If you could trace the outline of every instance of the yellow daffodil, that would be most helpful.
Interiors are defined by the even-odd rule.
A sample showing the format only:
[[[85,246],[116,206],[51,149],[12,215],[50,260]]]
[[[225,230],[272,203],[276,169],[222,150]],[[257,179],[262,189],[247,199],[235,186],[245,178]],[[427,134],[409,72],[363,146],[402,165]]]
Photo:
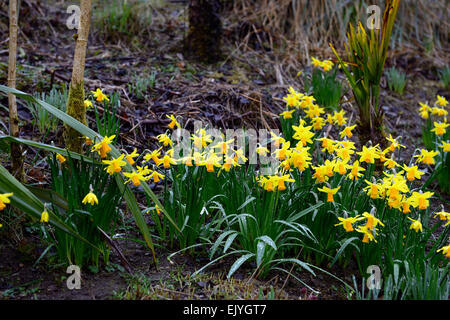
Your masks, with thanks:
[[[126,156],[125,158],[127,162],[131,165],[134,165],[135,163],[134,158],[138,157],[140,155],[137,152],[137,148],[135,148],[132,153]]]
[[[49,221],[49,214],[47,210],[45,208],[44,210],[41,214],[40,222],[43,223],[48,223]]]
[[[316,100],[313,96],[303,96],[300,103],[300,107],[303,109],[308,108],[312,106]]]
[[[258,146],[256,149],[256,151],[260,156],[264,156],[268,154],[270,152],[266,147]]]
[[[237,162],[238,161],[235,161],[233,157],[225,156],[225,160],[221,168],[227,172],[229,172],[231,169],[231,167],[240,166]]]
[[[162,147],[158,148],[160,149],[154,150],[149,154],[147,154],[142,158],[144,159],[143,163],[145,163],[151,160],[156,164],[157,164],[161,161],[160,160],[159,158],[161,154],[160,150],[161,152]]]
[[[271,131],[270,133],[272,138],[271,140],[276,148],[278,148],[281,144],[285,142],[285,139],[282,137],[277,135],[273,132]]]
[[[324,71],[326,71],[326,72],[331,70],[334,64],[333,63],[331,60],[324,60],[323,62],[322,60],[321,66]]]
[[[409,167],[405,165],[402,167],[406,172],[406,176],[408,181],[413,181],[416,179],[420,180],[422,175],[425,173],[421,171],[419,171],[417,166],[415,166]]]
[[[177,121],[174,115],[166,115],[167,118],[171,120],[171,121],[168,126],[170,129],[174,129],[175,125],[176,126],[179,128],[180,128],[180,124]]]
[[[436,252],[441,252],[442,250],[442,254],[446,256],[448,258],[450,258],[450,245],[446,245],[448,246],[445,246],[437,250]]]
[[[177,164],[175,160],[170,155],[166,153],[159,161],[157,164],[158,167],[161,164],[163,164],[163,167],[166,169],[168,169],[172,166],[170,165],[175,165]]]
[[[286,156],[290,147],[290,143],[289,141],[285,143],[284,143],[282,147],[282,148],[275,150],[273,153],[278,159],[282,161],[286,159]]]
[[[93,105],[91,101],[89,100],[84,100],[84,107],[87,109],[89,109],[93,107]]]
[[[384,224],[377,218],[373,215],[367,212],[362,213],[363,217],[367,219],[366,225],[367,229],[371,230],[377,226],[378,224],[382,226],[384,226]]]
[[[193,134],[191,138],[192,141],[193,139],[193,143],[196,148],[199,149],[203,148],[207,146],[207,144],[212,142],[211,137],[211,135],[202,134],[201,132],[201,134],[197,136],[198,135]]]
[[[10,202],[10,197],[13,196],[13,193],[6,193],[4,194],[0,194],[0,211],[4,210],[6,206],[6,204],[9,204]]]
[[[348,126],[343,129],[340,133],[341,140],[345,135],[347,138],[351,138],[353,135],[352,130],[357,126],[355,125],[351,126]]]
[[[161,179],[164,179],[165,175],[161,174],[160,173],[156,171],[152,171],[152,173],[148,175],[149,180],[150,179],[153,179],[154,183],[158,183]]]
[[[314,130],[321,130],[325,124],[325,119],[319,116],[314,118],[313,118],[311,122],[312,122],[312,126]]]
[[[341,187],[342,186],[338,186],[337,188],[332,189],[327,187],[319,188],[318,189],[318,190],[327,194],[327,202],[334,202],[334,198],[333,197],[338,191]]]
[[[337,159],[334,162],[334,172],[336,172],[340,174],[340,175],[344,175],[346,174],[348,169],[352,168],[352,166],[348,165],[349,158],[345,160]]]
[[[392,169],[398,166],[398,163],[394,160],[391,158],[389,158],[385,161],[384,166],[388,167],[386,168],[388,169]]]
[[[425,210],[429,205],[429,201],[428,199],[432,197],[434,194],[435,193],[431,192],[428,191],[424,193],[420,192],[413,192],[412,196],[410,197],[412,198],[411,203],[414,208],[418,208],[417,207],[421,210]]]
[[[295,109],[291,109],[293,110],[288,111],[290,110],[282,112],[282,113],[279,115],[283,117],[283,119],[291,119],[293,118],[293,114],[295,111]]]
[[[227,141],[223,141],[219,142],[215,145],[210,148],[216,149],[219,149],[218,154],[227,154],[230,147],[228,146],[234,142],[234,139],[231,139]]]
[[[92,205],[100,203],[99,202],[97,196],[94,194],[92,188],[91,191],[86,195],[82,201],[83,204],[87,204],[88,203]]]
[[[313,142],[311,138],[314,137],[314,133],[311,131],[312,127],[313,126],[306,126],[305,128],[304,124],[307,123],[303,120],[301,120],[299,126],[292,125],[292,129],[293,128],[295,132],[293,136],[294,139],[299,140],[302,144],[304,147],[308,143],[312,144]]]
[[[358,171],[365,171],[365,169],[359,166],[359,161],[355,161],[352,166],[351,168],[351,172],[347,175],[348,178],[352,180],[356,180],[363,175],[363,174]]]
[[[322,148],[322,152],[325,151],[326,151],[331,154],[335,151],[335,141],[331,139],[324,137],[315,140],[323,142],[322,143],[321,145],[323,149]]]
[[[422,232],[423,230],[422,224],[419,219],[415,220],[409,217],[407,217],[408,219],[412,221],[412,223],[410,227],[411,230],[415,230],[417,232]]]
[[[391,134],[390,134],[388,138],[385,139],[392,143],[391,144],[387,149],[388,151],[393,152],[398,148],[403,147],[401,148],[405,148],[405,146],[400,144],[397,140],[393,138]]]
[[[442,211],[439,212],[434,215],[434,217],[435,217],[439,216],[440,220],[446,221],[444,220],[450,220],[450,213],[448,213],[442,210]]]
[[[85,145],[88,146],[92,145],[93,144],[93,140],[86,136],[84,137],[85,141]]]
[[[296,107],[299,103],[299,101],[298,97],[293,94],[288,94],[287,96],[283,97],[283,100],[286,102],[286,106],[289,107]]]
[[[360,159],[361,162],[372,163],[372,164],[376,161],[374,160],[380,158],[379,153],[377,149],[377,146],[368,148],[365,146],[363,146],[363,148],[361,152],[357,152],[357,154],[361,156]]]
[[[419,109],[420,116],[424,119],[428,119],[429,117],[429,113],[431,110],[431,109],[428,105],[421,102],[419,102],[419,104],[421,107]]]
[[[142,172],[139,172],[134,170],[131,172],[124,172],[123,175],[129,179],[125,182],[125,184],[130,182],[131,181],[135,187],[141,185],[141,181],[146,181],[150,178],[149,177],[145,177]]]
[[[109,101],[109,99],[107,95],[103,94],[101,90],[98,87],[97,89],[94,93],[94,91],[91,91],[96,99],[96,101],[101,103],[101,102],[105,101],[103,100]]]
[[[327,175],[327,167],[323,166],[313,167],[313,168],[315,171],[313,175],[313,178],[315,178],[315,183],[320,183],[325,182],[329,180],[329,178]]]
[[[355,217],[350,217],[346,218],[338,217],[338,220],[342,222],[339,223],[334,225],[337,226],[342,225],[346,232],[349,232],[354,231],[353,225],[352,224],[362,219],[359,215]]]
[[[376,199],[380,198],[381,194],[382,186],[379,185],[375,183],[373,183],[367,180],[365,180],[368,186],[363,189],[363,190],[367,191],[367,195],[369,195],[371,199]]]
[[[240,148],[234,151],[234,161],[238,162],[239,163],[243,163],[247,162],[248,158],[244,156],[244,150]]]
[[[166,147],[170,145],[172,148],[173,143],[169,136],[167,134],[163,133],[164,134],[160,134],[156,137],[158,140],[158,142],[162,143],[164,147]]]
[[[56,157],[58,161],[62,164],[66,161],[66,158],[60,154],[58,153]]]
[[[220,164],[221,158],[217,156],[214,152],[210,152],[209,154],[203,162],[202,165],[206,166],[207,172],[214,172],[214,167],[220,167],[222,166],[221,162]]]
[[[424,163],[425,164],[430,165],[434,165],[435,163],[434,157],[437,155],[438,155],[439,152],[435,151],[429,151],[425,149],[421,149],[421,154],[419,155],[413,156],[418,158],[416,162]]]
[[[371,229],[370,229],[366,226],[361,226],[357,228],[356,231],[360,233],[363,233],[364,235],[362,242],[365,243],[370,243],[368,242],[373,241],[377,242],[375,239]]]
[[[313,65],[313,67],[320,67],[322,63],[321,61],[316,58],[312,57],[311,58],[311,65]]]
[[[430,130],[432,131],[430,132],[434,132],[435,134],[440,136],[445,134],[446,133],[446,129],[450,124],[444,123],[442,123],[434,122],[434,128]]]
[[[334,123],[340,126],[341,126],[345,125],[348,119],[343,115],[345,115],[345,111],[342,109],[341,111],[337,112],[335,111],[333,115]]]
[[[295,180],[290,178],[291,177],[287,174],[288,175],[277,176],[277,180],[276,178],[277,183],[277,187],[279,191],[283,191],[286,190],[286,186],[285,183],[288,182],[295,182]]]
[[[312,159],[308,151],[310,147],[302,147],[300,148],[296,148],[291,150],[289,154],[289,160],[292,165],[300,171],[303,171],[311,165],[311,161]]]
[[[412,198],[410,196],[409,198],[405,196],[402,199],[401,206],[402,204],[402,212],[406,214],[409,213],[411,213],[410,207],[412,202]]]
[[[110,160],[104,160],[101,162],[109,166],[104,169],[106,170],[108,174],[112,175],[121,171],[123,166],[127,165],[126,164],[126,163],[123,159],[125,155],[123,154],[117,158]]]
[[[101,158],[106,158],[107,154],[112,150],[110,146],[109,145],[113,140],[115,137],[115,135],[111,135],[113,136],[107,137],[107,136],[100,142],[94,145],[92,149],[91,148],[91,152],[93,152],[97,151]]]
[[[439,146],[443,149],[443,152],[450,152],[450,142],[448,142],[442,141],[442,145]]]
[[[448,102],[445,97],[439,96],[441,95],[437,95],[437,99],[435,103],[437,105],[442,106],[440,107],[445,107],[448,103]]]
[[[432,114],[435,115],[439,116],[440,117],[444,117],[448,115],[448,111],[443,108],[433,107],[431,110]]]

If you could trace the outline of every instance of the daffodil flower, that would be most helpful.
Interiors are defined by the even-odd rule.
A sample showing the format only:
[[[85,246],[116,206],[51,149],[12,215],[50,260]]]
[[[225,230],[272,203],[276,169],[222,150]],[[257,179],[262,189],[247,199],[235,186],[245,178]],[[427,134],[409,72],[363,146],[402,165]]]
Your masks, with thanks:
[[[135,148],[132,153],[126,156],[125,158],[127,162],[131,165],[134,165],[135,163],[134,158],[138,157],[140,155],[137,152],[137,148]]]
[[[89,109],[93,107],[93,105],[91,101],[89,100],[84,100],[84,105],[86,109]]]
[[[92,149],[91,148],[91,152],[93,152],[97,151],[101,158],[106,158],[107,154],[112,150],[110,146],[109,145],[113,140],[115,137],[115,135],[111,135],[113,136],[107,137],[107,136],[100,142],[94,145]]]
[[[450,124],[444,123],[442,123],[434,122],[434,128],[430,130],[432,131],[430,132],[434,132],[436,135],[440,136],[445,134],[446,133],[446,129]]]
[[[341,187],[342,186],[338,186],[337,188],[332,189],[327,187],[319,188],[318,189],[318,190],[327,194],[327,202],[334,202],[334,198],[333,197],[338,191]]]
[[[348,232],[354,231],[353,225],[351,224],[358,222],[356,221],[362,220],[359,215],[355,217],[350,217],[346,218],[338,217],[338,220],[342,222],[339,223],[334,225],[337,226],[342,225],[347,233]]]
[[[435,163],[434,156],[438,155],[440,153],[437,151],[429,151],[425,149],[421,149],[421,154],[419,155],[413,156],[418,158],[416,162],[420,162],[429,165],[434,165]]]
[[[437,95],[437,99],[435,103],[436,104],[442,107],[445,107],[448,103],[448,102],[445,97],[443,97],[439,95]]]
[[[340,133],[341,140],[345,135],[347,138],[351,138],[353,135],[352,130],[357,126],[355,125],[351,126],[348,126],[343,129]]]
[[[422,232],[423,230],[423,228],[421,223],[419,219],[415,220],[409,217],[407,217],[408,219],[412,221],[412,223],[410,227],[411,230],[415,230],[417,232]]]
[[[180,128],[180,124],[177,121],[174,115],[167,115],[165,116],[171,120],[171,121],[168,126],[170,129],[174,129],[175,125],[176,126],[179,128]]]
[[[62,164],[66,161],[66,158],[60,154],[58,153],[56,157],[58,161]]]
[[[43,223],[48,223],[49,221],[49,214],[47,210],[45,208],[44,210],[41,214],[40,222]]]
[[[6,204],[9,204],[10,202],[10,197],[13,196],[13,193],[3,193],[5,194],[0,194],[0,211],[4,210],[6,206]]]
[[[131,172],[124,172],[123,175],[129,179],[123,183],[127,184],[131,181],[135,187],[141,185],[141,181],[146,181],[150,178],[148,177],[144,177],[144,175],[140,172],[134,170]]]
[[[283,119],[291,119],[293,118],[293,114],[295,111],[295,109],[293,109],[289,111],[289,110],[283,112],[279,115],[283,117]]]
[[[91,187],[91,191],[87,194],[86,195],[82,201],[83,204],[87,204],[88,203],[93,206],[94,205],[99,203],[97,196],[94,194],[92,189]]]
[[[106,170],[108,174],[112,175],[121,171],[123,166],[127,165],[126,164],[126,163],[123,159],[125,155],[123,154],[117,158],[110,160],[104,160],[101,162],[109,166],[108,167],[104,169]]]
[[[93,91],[91,91],[96,99],[97,102],[103,102],[104,100],[109,101],[109,99],[107,95],[103,94],[101,90],[98,87],[95,92]]]
[[[442,250],[442,254],[443,254],[448,258],[450,258],[450,245],[446,245],[448,246],[444,246],[436,251],[437,252],[441,252]]]

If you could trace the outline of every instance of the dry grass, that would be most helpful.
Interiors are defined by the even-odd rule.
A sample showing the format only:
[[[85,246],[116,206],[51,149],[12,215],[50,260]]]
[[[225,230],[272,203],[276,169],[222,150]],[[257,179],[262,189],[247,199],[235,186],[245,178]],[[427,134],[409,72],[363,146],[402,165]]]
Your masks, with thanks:
[[[233,5],[234,15],[242,20],[251,21],[270,29],[272,33],[285,35],[288,39],[298,42],[306,42],[313,47],[326,47],[329,41],[343,45],[349,22],[355,22],[360,19],[363,23],[367,20],[366,7],[373,4],[380,5],[382,14],[384,7],[384,1],[380,0],[280,0],[234,0]],[[425,47],[433,44],[437,48],[448,48],[449,22],[449,16],[450,8],[445,0],[430,1],[426,0],[402,0],[399,10],[396,27],[393,32],[393,39],[396,44],[403,44],[407,42],[418,43]]]

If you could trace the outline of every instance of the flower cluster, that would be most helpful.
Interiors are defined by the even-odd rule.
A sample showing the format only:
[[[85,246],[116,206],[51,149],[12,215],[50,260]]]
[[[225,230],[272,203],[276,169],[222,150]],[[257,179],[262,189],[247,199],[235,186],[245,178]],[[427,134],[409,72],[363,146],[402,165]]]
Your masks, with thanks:
[[[325,60],[321,61],[313,57],[312,56],[312,60],[311,64],[315,67],[318,67],[323,69],[324,71],[328,71],[332,69],[334,64],[331,60]]]

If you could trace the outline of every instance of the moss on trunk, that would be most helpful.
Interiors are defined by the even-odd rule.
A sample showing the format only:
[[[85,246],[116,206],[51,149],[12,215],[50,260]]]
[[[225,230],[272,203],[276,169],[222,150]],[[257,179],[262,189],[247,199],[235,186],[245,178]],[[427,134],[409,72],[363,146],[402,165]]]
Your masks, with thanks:
[[[86,108],[84,104],[84,91],[83,82],[77,84],[71,83],[68,97],[66,113],[79,121],[87,126],[86,115]],[[83,140],[83,136],[77,131],[69,126],[65,124],[64,137],[67,149],[74,152],[81,153],[82,149]]]

